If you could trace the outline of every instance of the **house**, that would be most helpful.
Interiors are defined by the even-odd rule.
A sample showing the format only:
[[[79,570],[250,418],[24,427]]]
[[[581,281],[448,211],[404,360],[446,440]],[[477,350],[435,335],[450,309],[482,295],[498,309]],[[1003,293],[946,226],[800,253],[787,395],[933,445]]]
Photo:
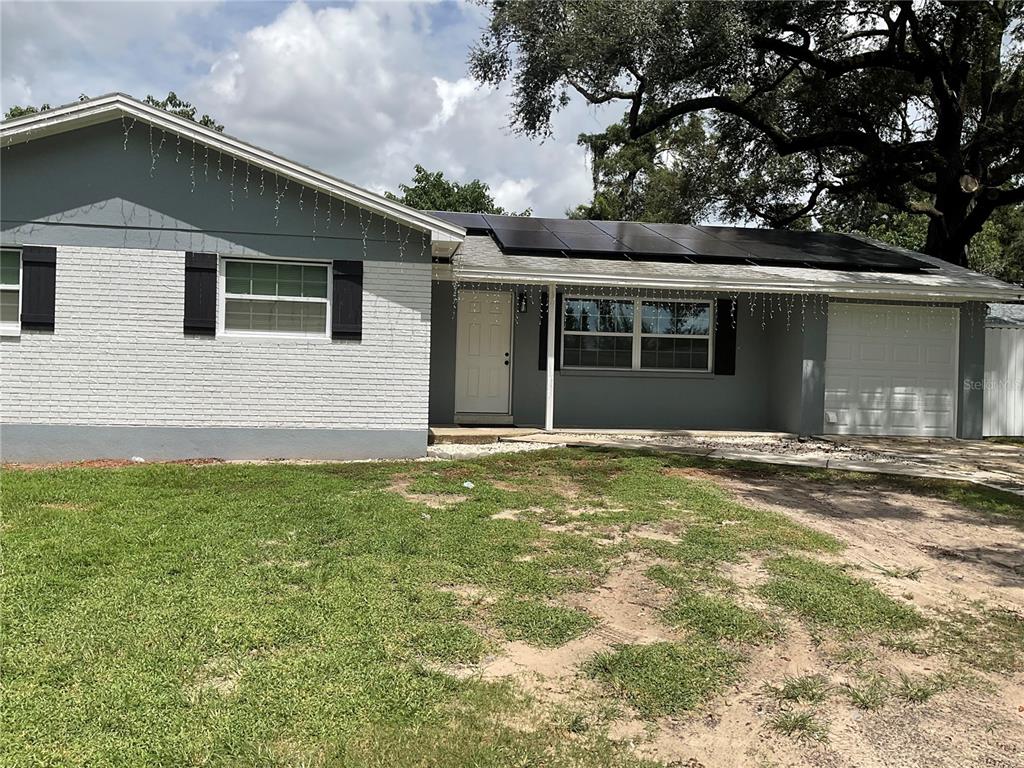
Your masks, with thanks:
[[[0,293],[0,451],[7,462],[104,457],[343,458],[422,456],[430,422],[540,426],[708,428],[981,437],[984,363],[986,302],[1020,302],[1024,289],[929,258],[841,235],[668,225],[526,219],[420,212],[118,93],[6,122],[0,130],[2,261]]]
[[[984,407],[983,436],[1024,436],[1024,305],[991,304],[986,321],[985,342]]]

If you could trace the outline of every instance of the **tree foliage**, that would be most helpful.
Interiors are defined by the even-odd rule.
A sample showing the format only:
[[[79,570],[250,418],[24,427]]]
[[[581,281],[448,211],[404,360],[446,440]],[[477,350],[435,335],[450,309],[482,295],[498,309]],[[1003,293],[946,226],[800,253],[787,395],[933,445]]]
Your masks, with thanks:
[[[471,74],[486,83],[512,82],[512,127],[535,137],[549,134],[551,115],[578,95],[591,104],[622,104],[623,117],[600,132],[579,137],[594,159],[594,201],[576,214],[689,222],[714,213],[723,218],[760,221],[775,227],[808,227],[811,218],[851,205],[905,218],[926,230],[921,248],[956,263],[967,263],[966,247],[998,210],[1024,203],[1024,26],[1021,0],[951,3],[928,0],[821,2],[722,2],[668,0],[490,0],[490,20],[470,58]]]
[[[174,92],[170,91],[165,99],[158,99],[151,95],[147,95],[144,100],[145,104],[160,108],[168,112],[182,117],[219,132],[223,132],[224,126],[207,114],[203,114],[197,118],[197,108],[190,103],[179,98]],[[14,105],[8,109],[4,116],[5,121],[20,117],[50,110],[52,106],[47,102],[37,107],[30,105],[24,106]],[[86,101],[89,97],[83,94],[79,97],[79,101]]]
[[[503,215],[530,216],[531,210],[516,213],[508,212],[496,204],[490,192],[489,186],[478,179],[463,183],[446,179],[441,171],[432,172],[417,163],[411,184],[399,184],[400,196],[390,192],[384,194],[390,199],[420,210],[485,213]]]
[[[174,91],[169,91],[167,97],[158,100],[151,95],[147,95],[144,100],[145,104],[159,108],[176,115],[182,117],[218,132],[223,132],[224,126],[209,115],[204,113],[197,118],[197,108],[190,103],[179,98]]]

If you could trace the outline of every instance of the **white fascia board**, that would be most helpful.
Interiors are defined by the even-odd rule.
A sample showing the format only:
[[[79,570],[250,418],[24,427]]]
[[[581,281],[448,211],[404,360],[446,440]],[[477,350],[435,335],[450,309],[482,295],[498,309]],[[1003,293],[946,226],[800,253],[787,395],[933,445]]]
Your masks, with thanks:
[[[367,210],[428,234],[444,254],[453,251],[465,238],[465,229],[436,217],[431,216],[339,179],[286,159],[229,135],[218,132],[194,122],[143,103],[122,94],[114,94],[14,119],[0,124],[0,146],[4,147],[119,118],[138,119],[187,139],[210,147],[314,189],[337,196]]]
[[[931,300],[954,301],[1010,302],[1024,300],[1024,287],[986,290],[982,289],[945,289],[937,286],[881,285],[870,286],[838,283],[814,284],[805,282],[767,281],[730,281],[690,279],[629,278],[560,272],[556,273],[516,273],[467,268],[456,268],[452,277],[438,275],[437,279],[452,279],[458,282],[484,282],[508,284],[535,284],[544,285],[554,282],[562,285],[704,291],[730,293],[821,294],[839,297],[864,297],[880,299],[927,301]]]

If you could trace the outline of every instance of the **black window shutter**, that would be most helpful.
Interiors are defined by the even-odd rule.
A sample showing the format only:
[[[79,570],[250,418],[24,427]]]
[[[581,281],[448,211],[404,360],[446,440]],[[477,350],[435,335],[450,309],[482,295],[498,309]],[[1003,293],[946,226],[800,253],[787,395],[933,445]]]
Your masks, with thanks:
[[[22,271],[22,301],[21,328],[53,331],[55,326],[55,289],[56,247],[25,246],[21,249]]]
[[[736,357],[736,324],[738,320],[738,314],[736,310],[736,301],[732,299],[720,299],[716,301],[713,373],[717,375],[735,375]]]
[[[546,370],[547,354],[548,299],[548,295],[546,289],[541,295],[540,301],[539,356],[538,362],[539,370]],[[561,345],[563,309],[563,293],[559,291],[556,296],[555,355],[555,370],[561,370]]]
[[[334,260],[333,265],[333,280],[331,334],[332,339],[360,340],[362,327],[363,261]]]
[[[185,333],[212,336],[216,335],[217,289],[217,255],[209,253],[185,252],[185,292],[183,329]]]

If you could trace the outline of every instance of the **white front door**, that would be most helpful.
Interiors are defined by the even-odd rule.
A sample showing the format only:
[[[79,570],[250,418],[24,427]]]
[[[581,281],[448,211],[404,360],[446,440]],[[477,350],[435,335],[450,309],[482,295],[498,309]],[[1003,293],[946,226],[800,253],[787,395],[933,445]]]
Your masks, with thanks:
[[[931,436],[952,436],[956,435],[958,309],[946,307],[854,304],[834,302],[829,305],[825,383],[825,432],[836,434]]]
[[[458,414],[477,414],[508,415],[510,411],[510,383],[512,340],[512,297],[510,292],[461,290],[458,295],[455,408]]]

